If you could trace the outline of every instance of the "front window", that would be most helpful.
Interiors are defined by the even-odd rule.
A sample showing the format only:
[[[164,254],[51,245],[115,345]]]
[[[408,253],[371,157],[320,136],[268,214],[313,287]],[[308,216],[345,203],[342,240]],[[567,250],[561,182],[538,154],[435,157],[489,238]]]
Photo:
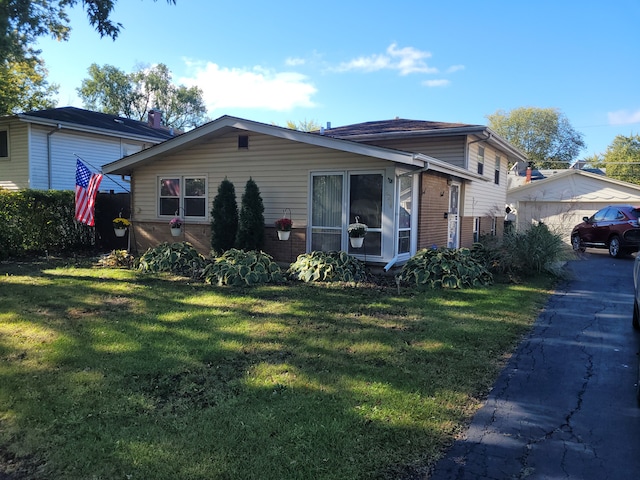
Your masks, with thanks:
[[[496,156],[495,169],[494,178],[494,182],[497,186],[500,182],[500,176],[501,160],[500,156]]]
[[[178,176],[174,177],[159,178],[159,216],[180,216],[186,218],[190,217],[200,219],[206,218],[206,177],[187,177]]]
[[[378,256],[382,255],[382,217],[384,176],[380,173],[359,173],[337,172],[312,174],[311,235],[310,250],[329,251],[345,250],[352,254]],[[366,224],[368,228],[363,247],[359,248],[351,247],[348,237],[347,228],[348,224],[357,222]]]

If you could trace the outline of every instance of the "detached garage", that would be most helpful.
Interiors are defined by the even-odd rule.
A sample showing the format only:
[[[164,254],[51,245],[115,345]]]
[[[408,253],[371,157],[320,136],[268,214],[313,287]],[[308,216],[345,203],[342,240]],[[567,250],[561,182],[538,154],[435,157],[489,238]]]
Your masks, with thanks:
[[[640,205],[640,185],[612,179],[605,176],[575,169],[567,169],[547,178],[509,189],[507,193],[507,202],[516,208],[516,229],[525,230],[529,225],[540,222],[545,223],[553,231],[559,233],[568,244],[570,243],[570,234],[573,227],[582,221],[583,216],[590,216],[603,207],[614,204],[629,204]]]

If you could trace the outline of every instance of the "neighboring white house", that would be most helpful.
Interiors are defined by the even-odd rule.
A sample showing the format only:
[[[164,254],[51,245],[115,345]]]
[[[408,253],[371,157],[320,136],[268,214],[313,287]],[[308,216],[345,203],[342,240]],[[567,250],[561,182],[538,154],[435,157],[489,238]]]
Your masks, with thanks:
[[[160,126],[160,112],[150,112],[148,123],[72,107],[64,107],[0,117],[0,188],[11,190],[29,189],[48,190],[74,190],[76,159],[80,157],[92,171],[99,172],[103,165],[160,143],[174,136],[171,131]],[[105,176],[100,187],[101,191],[121,192],[130,190],[127,178]]]
[[[561,234],[564,240],[569,244],[572,227],[581,222],[584,216],[590,216],[598,210],[611,204],[627,204],[640,205],[640,185],[617,180],[598,174],[576,169],[568,169],[545,173],[547,177],[509,189],[507,195],[507,203],[513,205],[517,210],[516,223],[517,229],[521,230],[534,223],[543,222],[555,232]]]

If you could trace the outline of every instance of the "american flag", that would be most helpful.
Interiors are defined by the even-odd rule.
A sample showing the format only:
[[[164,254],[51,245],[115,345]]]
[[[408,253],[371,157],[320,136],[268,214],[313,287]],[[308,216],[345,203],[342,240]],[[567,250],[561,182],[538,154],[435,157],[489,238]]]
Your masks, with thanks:
[[[94,215],[95,207],[95,199],[98,192],[98,188],[103,177],[103,174],[92,174],[88,168],[78,158],[76,166],[75,212],[75,220],[93,227],[95,223]]]

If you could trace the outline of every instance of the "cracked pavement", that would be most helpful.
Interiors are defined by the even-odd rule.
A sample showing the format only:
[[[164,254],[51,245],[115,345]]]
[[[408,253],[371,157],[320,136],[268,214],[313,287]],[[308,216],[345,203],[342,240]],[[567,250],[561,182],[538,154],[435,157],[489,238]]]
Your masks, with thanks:
[[[464,436],[456,442],[428,476],[429,480],[474,480],[541,479],[620,480],[640,478],[640,410],[636,397],[637,366],[640,337],[632,328],[633,288],[632,273],[634,258],[612,259],[606,251],[588,249],[581,260],[569,262],[570,280],[559,285],[540,314],[529,335],[522,341],[495,384],[484,406],[478,411]]]

